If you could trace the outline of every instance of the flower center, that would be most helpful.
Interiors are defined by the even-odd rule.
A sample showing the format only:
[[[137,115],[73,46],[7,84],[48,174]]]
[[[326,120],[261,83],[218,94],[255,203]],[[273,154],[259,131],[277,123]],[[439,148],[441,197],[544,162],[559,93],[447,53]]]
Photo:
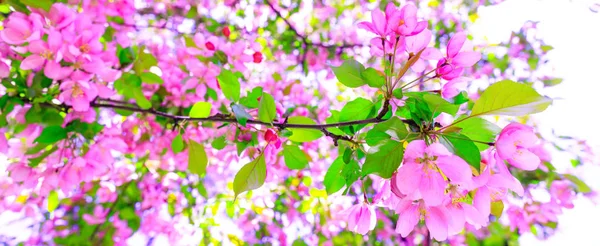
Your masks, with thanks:
[[[46,59],[47,60],[51,60],[53,59],[53,55],[51,51],[47,50],[43,51],[40,55],[42,57]]]
[[[84,44],[80,46],[80,48],[81,52],[86,53],[87,53],[91,50],[90,49],[88,44]]]
[[[80,85],[75,84],[73,87],[72,92],[72,96],[75,97],[79,97],[83,95],[84,94],[83,90],[78,86]]]

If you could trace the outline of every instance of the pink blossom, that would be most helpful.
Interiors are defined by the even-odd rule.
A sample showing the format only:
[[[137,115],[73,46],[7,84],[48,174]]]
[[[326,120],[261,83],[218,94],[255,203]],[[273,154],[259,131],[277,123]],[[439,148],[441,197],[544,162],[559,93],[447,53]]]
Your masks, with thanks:
[[[417,198],[422,198],[428,206],[436,206],[441,204],[445,197],[445,190],[448,183],[459,184],[470,184],[472,181],[472,173],[469,165],[459,157],[451,154],[444,146],[439,143],[434,143],[429,146],[422,140],[416,140],[409,143],[405,151],[404,158],[404,163],[398,170],[396,179],[398,188],[400,192],[410,197]]]
[[[398,35],[408,36],[415,35],[427,28],[427,21],[417,21],[417,9],[415,5],[409,3],[403,7],[400,11],[395,13],[399,16],[394,17],[390,20],[392,28]]]
[[[532,127],[517,123],[509,123],[501,132],[496,143],[496,148],[501,159],[506,160],[512,165],[524,170],[536,170],[541,162],[539,157],[530,151],[535,147],[536,147],[539,139],[534,133]]]
[[[514,177],[510,173],[503,162],[496,155],[492,155],[492,159],[487,161],[491,163],[489,164],[480,175],[474,178],[474,183],[478,188],[473,199],[473,204],[484,216],[488,216],[491,212],[491,202],[503,200],[506,196],[509,189],[513,191],[518,195],[521,196],[525,193],[520,182]],[[493,163],[498,167],[498,172],[492,174],[491,169]]]
[[[44,67],[44,74],[49,78],[59,80],[64,78],[71,73],[71,68],[63,68],[59,63],[62,59],[62,38],[60,33],[52,30],[48,36],[48,41],[38,40],[32,41],[29,45],[29,50],[32,54],[25,58],[19,67],[24,70],[29,70]]]
[[[50,10],[46,16],[48,20],[47,23],[49,26],[53,27],[58,30],[62,30],[73,23],[76,17],[76,12],[62,3],[56,3],[52,5]]]
[[[68,50],[72,56],[79,56],[81,55],[87,59],[91,59],[91,57],[95,55],[99,55],[103,50],[103,46],[100,42],[98,38],[98,34],[87,30],[81,33],[73,42],[73,43],[68,46]]]
[[[341,213],[348,216],[347,221],[349,230],[365,235],[368,232],[374,229],[377,221],[375,211],[373,206],[363,202],[363,203],[353,205]]]
[[[574,192],[570,182],[565,180],[556,180],[551,183],[550,189],[550,193],[552,198],[554,202],[566,208],[570,209],[574,207],[573,202],[576,196],[575,192]]]
[[[442,90],[442,94],[443,98],[449,99],[454,97],[458,95],[461,91],[463,91],[467,88],[469,80],[465,77],[459,77],[452,79],[443,85]]]
[[[8,18],[4,25],[4,29],[0,32],[0,36],[4,42],[14,45],[19,45],[25,43],[30,42],[41,39],[42,35],[42,16],[36,13],[33,13],[28,16],[22,13],[18,12],[13,12]]]
[[[444,79],[449,80],[459,77],[462,73],[464,68],[473,66],[477,62],[481,59],[481,54],[478,52],[470,51],[472,48],[470,44],[467,40],[467,35],[463,32],[458,32],[449,40],[446,54],[446,58],[443,58],[438,61],[437,70],[437,76],[438,76]]]
[[[447,239],[448,235],[448,211],[442,206],[426,206],[422,200],[416,202],[406,199],[399,202],[394,210],[400,215],[396,226],[396,230],[402,237],[406,237],[413,231],[415,227],[421,220],[425,219],[425,224],[430,233],[431,237],[439,241],[443,241]]]
[[[379,36],[379,37],[384,38],[393,30],[391,24],[397,24],[399,16],[396,14],[397,10],[394,3],[390,2],[386,7],[385,15],[380,9],[376,9],[371,12],[371,22],[361,22],[357,24],[357,27],[364,29]]]
[[[425,29],[417,35],[406,37],[405,42],[407,52],[412,55],[416,54],[422,50],[423,50],[419,59],[415,62],[411,68],[415,72],[423,72],[427,67],[427,60],[437,60],[442,58],[442,55],[440,51],[434,48],[427,48],[430,42],[432,37],[432,31]]]
[[[67,105],[71,105],[75,111],[83,112],[88,110],[90,106],[90,102],[95,99],[98,94],[97,89],[95,85],[85,81],[74,81],[66,81],[61,84],[60,88],[62,91],[59,96],[59,100],[64,101]]]
[[[94,209],[93,214],[85,214],[83,215],[83,219],[89,224],[94,225],[101,224],[105,222],[105,218],[108,213],[108,209],[104,209],[101,205],[96,205]]]

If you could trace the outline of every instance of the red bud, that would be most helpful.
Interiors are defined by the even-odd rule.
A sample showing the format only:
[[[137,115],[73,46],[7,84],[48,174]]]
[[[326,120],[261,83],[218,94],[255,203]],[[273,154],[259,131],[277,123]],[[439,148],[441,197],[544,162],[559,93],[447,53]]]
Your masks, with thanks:
[[[254,63],[259,63],[263,60],[263,56],[262,53],[257,51],[257,53],[256,51],[253,55],[253,59]]]
[[[206,42],[205,45],[207,49],[213,51],[215,50],[215,46],[214,44],[210,42]]]
[[[228,26],[226,26],[222,31],[223,35],[228,38],[229,38],[229,37],[231,33],[231,32]]]
[[[276,133],[271,129],[267,129],[266,133],[265,131],[264,139],[268,142],[274,142],[278,140],[278,137]]]

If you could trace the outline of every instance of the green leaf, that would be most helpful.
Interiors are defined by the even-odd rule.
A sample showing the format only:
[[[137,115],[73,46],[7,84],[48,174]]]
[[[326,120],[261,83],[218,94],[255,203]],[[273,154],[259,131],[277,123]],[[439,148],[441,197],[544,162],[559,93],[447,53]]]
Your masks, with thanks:
[[[234,104],[233,106],[232,104],[232,110],[235,116],[237,121],[243,126],[246,126],[248,119],[252,119],[252,117],[246,110],[244,106],[238,104]]]
[[[331,116],[326,119],[326,123],[329,124],[338,123],[339,121],[339,116],[340,112],[336,110],[330,110]],[[340,135],[345,135],[345,133],[340,129],[336,127],[331,127],[326,129],[333,134]]]
[[[145,97],[142,91],[141,87],[133,89],[133,97],[140,108],[144,109],[148,109],[152,107],[152,105],[150,101]]]
[[[405,124],[397,117],[393,117],[388,120],[377,124],[371,130],[367,132],[365,139],[369,146],[374,146],[383,140],[393,138],[398,141],[404,140],[407,137],[409,133],[407,129]]]
[[[369,115],[371,110],[375,105],[374,103],[369,100],[362,98],[357,98],[352,101],[347,103],[342,109],[339,116],[339,121],[341,122],[367,119]]]
[[[371,147],[368,151],[363,167],[362,172],[362,176],[365,176],[369,174],[375,174],[383,178],[387,179],[391,178],[393,173],[397,170],[401,163],[403,158],[404,150],[403,143],[392,140],[386,140],[381,143],[375,146]]]
[[[360,175],[360,167],[357,161],[353,160],[352,159],[349,163],[344,166],[341,172],[342,177],[344,177],[346,185],[346,190],[345,188],[344,194],[346,194],[353,184],[355,182],[359,179]]]
[[[459,108],[459,105],[456,105],[447,101],[438,95],[434,94],[430,94],[428,93],[423,95],[423,99],[425,100],[429,107],[431,111],[435,113],[434,116],[439,114],[440,112],[444,112],[454,116],[457,112]]]
[[[318,139],[324,135],[321,131],[315,129],[297,128],[290,127],[289,130],[292,131],[292,135],[288,138],[292,141],[299,142],[310,142]],[[316,125],[315,121],[307,117],[301,116],[293,116],[288,118],[288,124],[295,124]]]
[[[200,177],[206,173],[206,168],[208,164],[207,154],[206,154],[204,146],[192,140],[189,140],[188,145],[188,168],[190,172],[196,174]]]
[[[157,59],[152,54],[143,52],[145,48],[146,47],[142,46],[138,48],[138,52],[135,62],[134,60],[133,70],[134,70],[136,74],[140,75],[141,74],[146,70],[151,68],[152,66],[156,66],[158,63]]]
[[[361,120],[364,120],[375,113],[374,110],[375,104],[367,99],[361,98],[356,98],[356,99],[346,104],[342,109],[339,116],[339,121],[341,122]],[[341,130],[347,133],[352,134],[356,132],[366,125],[354,125],[352,126],[348,126],[340,127]]]
[[[155,74],[151,72],[143,72],[140,76],[142,82],[149,84],[163,84],[164,82],[164,80],[162,78]]]
[[[557,85],[562,83],[563,81],[563,79],[561,78],[555,78],[551,79],[543,80],[544,86],[549,87]]]
[[[408,92],[403,95],[408,97],[413,98],[420,103],[425,103],[429,109],[429,111],[433,113],[433,117],[437,116],[442,112],[444,112],[452,115],[456,114],[460,106],[447,101],[440,96],[429,92]]]
[[[50,144],[54,143],[67,137],[67,130],[63,128],[60,126],[49,126],[45,128],[44,128],[41,133],[41,134],[33,141],[37,143]]]
[[[498,218],[502,215],[504,208],[504,204],[502,200],[497,200],[499,201],[495,201],[491,202],[491,205],[490,210],[491,208],[491,214]]]
[[[48,212],[52,212],[58,207],[59,203],[58,193],[54,190],[51,190],[47,198],[47,206]]]
[[[211,144],[212,147],[218,150],[219,150],[223,149],[226,145],[226,140],[224,135],[213,140],[213,142]]]
[[[234,179],[233,186],[234,193],[236,198],[241,193],[247,191],[256,189],[260,187],[264,184],[267,172],[265,159],[262,153],[256,159],[245,165],[239,170]]]
[[[370,67],[365,70],[365,71],[361,73],[361,76],[366,82],[370,87],[377,88],[381,88],[385,83],[385,77],[376,70],[376,69]]]
[[[263,93],[263,88],[261,87],[254,87],[252,91],[247,94],[247,96],[240,98],[240,101],[238,102],[248,108],[258,108],[259,106],[259,98],[262,97]]]
[[[263,93],[259,103],[258,110],[258,117],[260,121],[267,122],[272,122],[274,118],[275,120],[276,114],[276,107],[274,99],[271,95],[267,93]]]
[[[217,77],[218,82],[221,89],[226,98],[232,101],[236,102],[239,100],[240,96],[240,84],[238,79],[231,71],[226,69],[222,69],[220,74]]]
[[[323,183],[326,189],[328,195],[332,194],[338,191],[344,187],[346,183],[345,178],[341,174],[342,170],[346,164],[343,161],[342,157],[338,157],[330,166],[328,170],[325,175]]]
[[[588,193],[592,191],[592,189],[584,182],[577,177],[573,175],[569,174],[563,174],[564,178],[568,179],[570,181],[575,185],[578,192],[584,193]]]
[[[478,171],[480,170],[481,156],[480,152],[474,142],[464,135],[457,133],[445,133],[442,135],[438,135],[440,136],[439,141],[451,152],[460,157],[473,167]]]
[[[493,142],[501,130],[498,126],[484,119],[477,117],[473,117],[454,124],[455,127],[461,128],[460,133],[465,136],[472,140],[476,141],[487,142]],[[490,147],[489,145],[480,143],[474,142],[480,151],[482,151]],[[457,119],[461,121],[461,118]]]
[[[182,137],[181,134],[178,134],[172,141],[171,146],[173,153],[177,154],[184,150],[184,142]]]
[[[52,1],[48,0],[20,0],[22,3],[33,8],[40,8],[46,11],[50,11],[50,9],[52,5]]]
[[[283,148],[283,154],[286,166],[290,169],[301,169],[305,168],[308,164],[308,160],[306,155],[304,151],[303,151],[296,145],[285,145]]]
[[[507,80],[504,80],[493,84],[486,89],[475,103],[472,109],[471,116],[490,115],[500,115],[521,116],[541,112],[543,111],[551,104],[552,100],[538,94],[532,87],[528,85]]]
[[[212,108],[212,104],[207,102],[196,102],[192,107],[189,113],[189,116],[193,118],[204,118],[210,116],[210,113]]]
[[[333,66],[331,68],[334,73],[339,81],[341,83],[351,88],[356,88],[366,84],[368,82],[362,78],[361,74],[365,71],[365,67],[360,63],[352,59],[343,62],[341,66],[337,67]]]

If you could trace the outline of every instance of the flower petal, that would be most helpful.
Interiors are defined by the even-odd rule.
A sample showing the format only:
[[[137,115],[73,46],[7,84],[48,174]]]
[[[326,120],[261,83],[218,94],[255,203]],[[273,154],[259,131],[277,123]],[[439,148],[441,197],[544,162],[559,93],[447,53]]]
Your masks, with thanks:
[[[455,57],[460,51],[466,39],[466,35],[464,32],[461,32],[457,33],[452,37],[448,43],[447,52],[447,56],[450,58]]]
[[[26,70],[36,69],[44,65],[44,63],[46,60],[42,57],[38,55],[34,54],[32,54],[24,59],[21,64],[20,67],[21,69]]]
[[[452,64],[453,64],[458,67],[471,67],[481,59],[481,53],[472,51],[470,52],[461,52],[456,55],[452,60]]]
[[[425,222],[427,227],[430,233],[431,237],[439,241],[443,241],[447,239],[448,235],[448,221],[447,216],[445,212],[442,208],[436,207],[430,207],[427,212],[427,217],[426,215]]]

